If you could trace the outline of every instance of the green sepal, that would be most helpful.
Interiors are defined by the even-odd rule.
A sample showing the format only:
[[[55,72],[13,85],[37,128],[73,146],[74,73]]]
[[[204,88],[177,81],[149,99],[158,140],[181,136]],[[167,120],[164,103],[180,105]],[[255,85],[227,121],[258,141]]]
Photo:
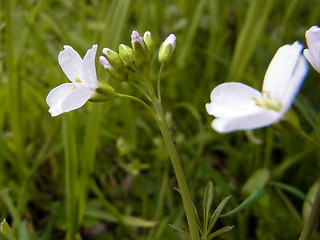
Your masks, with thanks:
[[[147,31],[144,33],[143,40],[146,46],[147,50],[147,52],[148,60],[150,60],[155,51],[155,43],[150,32],[148,31]]]
[[[119,55],[125,65],[129,65],[129,66],[134,63],[134,59],[133,50],[128,46],[124,44],[120,44],[119,47]]]
[[[128,80],[128,74],[126,72],[119,70],[117,70],[113,68],[106,68],[106,69],[115,80],[122,82]]]
[[[170,60],[172,56],[173,51],[173,47],[172,44],[165,44],[167,45],[162,44],[160,47],[158,58],[158,61],[161,63],[168,63]]]
[[[108,84],[101,81],[98,81],[98,86],[96,89],[96,90],[89,100],[89,101],[94,102],[98,102],[107,101],[117,97],[117,94],[115,90]]]
[[[145,63],[147,59],[145,46],[144,46],[138,41],[134,41],[132,44],[133,49],[133,53],[135,64],[138,67]]]

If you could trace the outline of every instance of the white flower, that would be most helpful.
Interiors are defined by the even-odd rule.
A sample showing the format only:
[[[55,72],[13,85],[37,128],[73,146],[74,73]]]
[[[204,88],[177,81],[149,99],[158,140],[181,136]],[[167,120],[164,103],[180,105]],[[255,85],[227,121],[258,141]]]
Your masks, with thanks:
[[[314,26],[307,30],[305,34],[305,35],[307,43],[309,49],[305,49],[303,53],[305,57],[314,68],[316,70],[320,73],[320,29],[318,26]]]
[[[303,47],[300,43],[296,42],[294,44],[282,46],[277,52],[273,58],[266,72],[263,84],[262,92],[259,91],[245,84],[233,82],[228,83],[224,83],[216,87],[210,94],[211,102],[205,105],[208,113],[216,117],[211,126],[218,132],[223,133],[241,130],[255,129],[267,126],[279,121],[291,106],[300,88],[307,73],[308,69],[307,63],[301,53]]]
[[[65,83],[58,86],[50,91],[46,99],[46,101],[50,108],[49,111],[52,117],[56,116],[62,113],[67,112],[82,107],[91,97],[95,91],[97,87],[97,79],[95,65],[95,58],[97,47],[97,45],[93,45],[92,49],[89,49],[83,59],[79,55],[71,46],[65,45],[64,50],[59,53],[58,60],[61,67],[63,71],[71,82],[72,83]]]

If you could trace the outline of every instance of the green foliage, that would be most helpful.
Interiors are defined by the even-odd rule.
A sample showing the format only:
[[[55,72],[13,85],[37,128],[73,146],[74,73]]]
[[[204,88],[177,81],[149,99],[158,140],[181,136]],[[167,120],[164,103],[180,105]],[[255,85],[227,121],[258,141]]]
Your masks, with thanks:
[[[0,3],[0,221],[6,219],[2,226],[7,231],[0,239],[32,239],[36,240],[65,239],[68,231],[69,239],[154,239],[186,239],[186,235],[174,230],[168,225],[187,227],[180,196],[173,189],[177,186],[161,135],[151,116],[139,105],[130,101],[117,99],[106,103],[88,103],[80,109],[54,118],[50,117],[45,99],[51,88],[68,81],[58,64],[57,57],[64,44],[72,46],[82,56],[92,44],[98,43],[98,57],[105,46],[117,52],[119,43],[130,45],[130,35],[133,30],[141,32],[150,31],[157,49],[171,32],[178,36],[174,55],[162,72],[162,99],[169,126],[174,136],[195,208],[200,209],[198,217],[207,238],[236,240],[259,239],[297,239],[303,226],[302,206],[308,207],[307,192],[319,177],[320,159],[314,148],[297,137],[283,135],[271,128],[220,135],[210,128],[212,117],[207,115],[204,106],[209,100],[210,91],[222,81],[241,81],[259,89],[271,58],[280,46],[299,40],[304,43],[304,33],[310,26],[320,24],[319,0],[298,1],[196,0],[153,1],[143,0],[78,0],[5,0]],[[294,107],[303,129],[318,143],[320,122],[319,75],[311,68],[309,75]],[[126,84],[114,81],[96,60],[97,77],[110,84],[117,92],[141,96]],[[155,61],[151,68],[153,78],[157,79],[159,64]],[[210,183],[206,189],[207,181],[214,182],[214,191]],[[319,239],[319,234],[315,233],[312,239]],[[235,226],[231,232],[226,226]],[[232,196],[224,206],[228,195]],[[74,171],[69,173],[70,165]]]

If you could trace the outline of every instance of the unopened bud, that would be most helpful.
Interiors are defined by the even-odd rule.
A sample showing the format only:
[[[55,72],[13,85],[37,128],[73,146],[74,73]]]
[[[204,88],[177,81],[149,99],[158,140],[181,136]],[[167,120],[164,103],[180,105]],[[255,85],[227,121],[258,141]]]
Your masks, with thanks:
[[[155,50],[155,43],[152,37],[150,32],[148,31],[147,30],[144,34],[143,40],[146,46],[148,54],[149,59],[151,58]]]
[[[159,52],[158,59],[159,62],[164,63],[168,63],[170,60],[175,49],[176,45],[176,37],[174,34],[170,34],[166,39],[161,45]]]
[[[127,74],[123,71],[115,69],[104,56],[100,56],[99,59],[99,61],[110,74],[113,78],[119,81],[123,81],[127,80]]]
[[[130,66],[130,65],[134,63],[134,60],[133,51],[129,46],[122,44],[120,44],[119,47],[119,55],[122,60],[125,64]]]
[[[138,32],[137,31],[133,31],[131,35],[131,42],[133,46],[136,42],[140,43],[140,46],[141,44],[144,49],[144,43],[142,38]]]
[[[123,68],[124,65],[118,53],[108,48],[104,48],[102,51],[108,61],[114,68],[119,69]]]
[[[131,40],[132,45],[134,60],[136,65],[139,66],[143,64],[146,60],[146,52],[145,45],[142,38],[138,32],[134,30],[131,36],[132,42]]]
[[[100,56],[99,59],[100,64],[102,64],[105,69],[110,68],[112,68],[111,64],[109,63],[107,59],[103,56]]]

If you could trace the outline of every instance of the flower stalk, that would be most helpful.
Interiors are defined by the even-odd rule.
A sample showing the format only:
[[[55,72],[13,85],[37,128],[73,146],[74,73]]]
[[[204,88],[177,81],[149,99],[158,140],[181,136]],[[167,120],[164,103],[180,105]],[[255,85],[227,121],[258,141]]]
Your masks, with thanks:
[[[156,114],[160,118],[157,122],[161,132],[167,149],[169,154],[176,178],[183,203],[184,208],[189,228],[191,240],[200,240],[196,218],[193,206],[185,177],[181,164],[174,142],[166,121],[165,118],[161,102],[156,96],[152,87],[150,81],[147,82],[152,104]]]
[[[162,106],[161,101],[155,94],[154,90],[149,79],[146,82],[148,89],[148,95],[152,104],[153,110],[150,106],[140,99],[133,96],[122,94],[117,94],[117,97],[122,98],[126,98],[137,102],[146,108],[151,114],[157,123],[161,132],[167,149],[169,154],[174,171],[183,203],[184,208],[189,228],[191,240],[200,240],[196,219],[193,206],[187,184],[183,170],[173,139],[166,121]]]
[[[140,99],[133,96],[122,94],[117,94],[117,97],[127,98],[137,102],[145,107],[151,114],[157,123],[162,134],[167,150],[169,154],[176,178],[179,190],[182,200],[189,228],[190,236],[191,240],[200,240],[199,232],[193,205],[181,163],[173,139],[166,121],[161,101],[160,80],[162,71],[165,65],[170,59],[175,48],[175,37],[172,33],[161,46],[162,50],[159,51],[160,59],[164,57],[165,61],[160,61],[160,68],[156,87],[157,92],[156,93],[149,75],[151,57],[154,51],[154,43],[150,33],[146,32],[143,39],[140,36],[138,32],[134,31],[131,36],[132,40],[133,57],[134,61],[133,64],[130,56],[130,59],[130,71],[127,73],[136,81],[128,81],[134,86],[142,92],[151,104],[150,105]],[[132,54],[129,48],[120,45],[119,52],[120,50],[120,56],[123,60],[128,59],[125,53]],[[141,67],[141,62],[146,63]],[[147,54],[147,59],[143,53],[142,52]]]

